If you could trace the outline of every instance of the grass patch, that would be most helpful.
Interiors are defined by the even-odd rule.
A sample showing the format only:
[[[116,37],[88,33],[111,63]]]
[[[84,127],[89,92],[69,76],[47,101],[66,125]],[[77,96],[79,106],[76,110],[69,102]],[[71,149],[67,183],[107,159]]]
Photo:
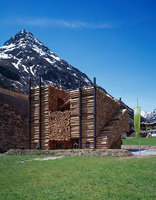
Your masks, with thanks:
[[[124,199],[122,200],[129,199],[156,199],[156,184],[155,186],[156,178],[156,170],[155,172],[156,157],[137,158],[123,159],[111,157],[81,157],[77,156],[69,157],[65,157],[60,159],[43,161],[26,161],[34,158],[37,156],[1,156],[0,159],[0,199],[10,200],[17,199],[32,199],[46,199],[51,200],[55,199],[59,200],[68,199],[86,200],[105,199]],[[37,157],[43,157],[42,155]]]
[[[154,138],[140,138],[140,144],[143,145],[156,146],[156,138],[152,137]],[[124,146],[125,145],[138,145],[139,144],[139,140],[136,138],[126,138],[128,139],[123,139],[122,141]]]

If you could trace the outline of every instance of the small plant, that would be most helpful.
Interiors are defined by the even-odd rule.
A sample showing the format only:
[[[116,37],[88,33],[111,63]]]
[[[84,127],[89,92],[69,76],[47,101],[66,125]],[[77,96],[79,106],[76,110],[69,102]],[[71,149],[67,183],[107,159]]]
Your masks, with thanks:
[[[108,156],[111,156],[111,152],[112,151],[108,150]]]
[[[54,152],[50,152],[51,155],[54,155],[56,153]]]
[[[118,156],[118,151],[115,151],[114,154],[114,156]]]

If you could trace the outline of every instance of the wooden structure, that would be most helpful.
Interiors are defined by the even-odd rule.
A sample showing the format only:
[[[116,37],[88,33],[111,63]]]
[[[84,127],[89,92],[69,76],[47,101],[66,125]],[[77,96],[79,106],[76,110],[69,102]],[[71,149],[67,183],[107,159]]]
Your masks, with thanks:
[[[94,86],[89,88],[81,88],[81,84],[79,84],[79,89],[70,92],[70,94],[62,90],[57,89],[51,86],[41,87],[41,81],[40,83],[40,88],[30,89],[29,100],[30,107],[29,114],[29,140],[30,148],[32,149],[37,147],[43,149],[72,148],[75,142],[77,142],[79,147],[83,149],[87,148],[91,149],[120,148],[121,146],[121,133],[129,131],[129,115],[127,110],[122,110],[120,104],[112,98],[96,87],[96,82],[94,78]]]
[[[29,96],[6,90],[0,88],[0,102],[2,106],[0,108],[0,123],[4,125],[0,127],[0,136],[1,141],[0,146],[0,151],[7,150],[10,148],[19,148],[22,146],[33,149],[37,148],[42,149],[69,149],[73,148],[75,143],[78,148],[83,149],[88,148],[90,149],[121,148],[121,133],[129,131],[129,115],[127,110],[122,110],[120,104],[112,98],[96,87],[96,81],[94,78],[94,86],[89,88],[81,88],[81,84],[79,84],[79,89],[70,92],[70,95],[68,92],[49,86],[41,86],[41,78],[38,88],[31,88],[31,81],[29,88]]]
[[[86,148],[95,149],[95,148],[99,149],[112,148],[121,148],[121,133],[129,131],[129,115],[127,110],[122,110],[120,104],[112,98],[96,87],[96,83],[94,80],[94,87],[89,88],[85,89],[81,89],[79,86],[79,90],[71,91],[70,96],[71,123],[71,139],[79,139],[79,148],[85,149]]]
[[[6,89],[0,88],[0,152],[4,152],[7,151],[12,148],[21,148],[22,145],[24,148],[28,148],[28,123],[27,119],[28,115],[28,96],[15,92]]]
[[[29,144],[31,149],[35,148],[48,149],[50,148],[50,144],[52,145],[51,139],[52,137],[54,141],[59,140],[57,136],[58,133],[59,135],[59,129],[56,134],[54,130],[58,129],[59,123],[64,123],[61,121],[64,121],[63,115],[67,115],[67,113],[62,112],[62,113],[61,117],[58,117],[60,110],[59,104],[65,97],[69,95],[68,93],[62,90],[60,90],[51,86],[47,86],[41,87],[41,81],[40,83],[40,87],[32,89],[30,87],[29,98],[29,103],[30,107],[29,112]],[[65,105],[63,109],[65,109],[69,107],[69,105]],[[60,126],[60,131],[63,127]],[[51,136],[54,134],[55,138]],[[66,131],[65,133],[64,132],[66,138]],[[52,122],[55,121],[55,124]],[[61,141],[61,136],[60,139]],[[62,105],[61,108],[62,109]]]

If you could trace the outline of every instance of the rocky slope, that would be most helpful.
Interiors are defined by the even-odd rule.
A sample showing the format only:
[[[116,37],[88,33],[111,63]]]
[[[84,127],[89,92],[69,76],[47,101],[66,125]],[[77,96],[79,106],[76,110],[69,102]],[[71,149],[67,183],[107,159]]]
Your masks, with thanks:
[[[42,43],[37,39],[33,35],[33,34],[25,30],[22,30],[14,36],[9,40],[4,43],[4,46],[0,47],[0,87],[10,89],[18,92],[27,93],[29,79],[33,80],[32,81],[32,86],[34,87],[38,86],[39,82],[39,77],[42,76],[42,85],[52,85],[52,86],[64,89],[77,89],[79,80],[81,80],[82,86],[88,86],[92,85],[91,80],[83,73],[69,64],[65,61],[57,56]]]

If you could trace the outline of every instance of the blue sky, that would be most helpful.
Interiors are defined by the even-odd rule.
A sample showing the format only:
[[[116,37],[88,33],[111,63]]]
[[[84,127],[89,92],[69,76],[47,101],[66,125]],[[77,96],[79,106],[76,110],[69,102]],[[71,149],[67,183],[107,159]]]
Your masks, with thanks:
[[[136,106],[138,97],[139,103],[144,111],[152,112],[156,105],[156,94],[155,90],[156,80],[156,0],[68,0],[21,0],[6,0],[0,2],[1,7],[0,18],[0,47],[11,37],[23,29],[30,31],[33,35],[52,50],[55,54],[83,72],[87,74],[90,79],[97,78],[97,84],[101,86],[116,98],[122,98],[123,101],[132,108]]]

